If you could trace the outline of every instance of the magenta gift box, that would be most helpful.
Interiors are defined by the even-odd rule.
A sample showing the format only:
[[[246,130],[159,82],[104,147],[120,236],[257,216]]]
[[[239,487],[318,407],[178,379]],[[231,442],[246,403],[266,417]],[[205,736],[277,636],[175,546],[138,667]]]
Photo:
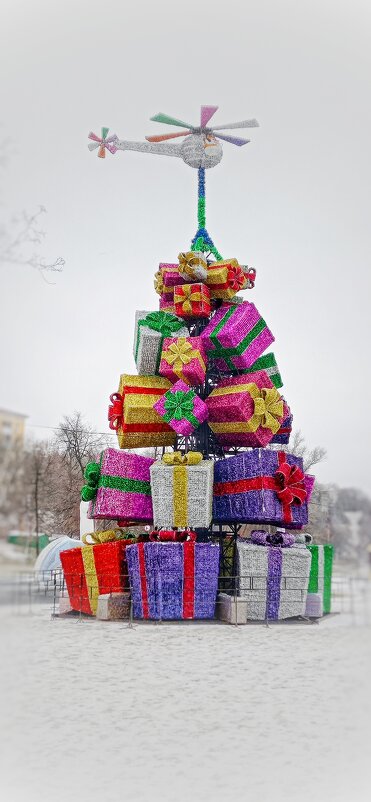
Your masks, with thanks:
[[[154,408],[164,421],[169,425],[180,435],[188,436],[207,418],[208,412],[205,402],[183,381],[179,380],[154,404]]]
[[[243,302],[237,305],[229,304],[223,304],[215,313],[201,335],[205,348],[209,355],[215,362],[217,368],[222,372],[229,372],[249,368],[261,355],[274,340],[274,336],[253,303]]]
[[[93,491],[95,495],[89,504],[88,517],[95,519],[99,518],[117,519],[121,518],[152,522],[153,514],[150,481],[150,467],[154,463],[153,459],[111,448],[107,448],[101,454],[99,462],[96,466],[96,477]]]

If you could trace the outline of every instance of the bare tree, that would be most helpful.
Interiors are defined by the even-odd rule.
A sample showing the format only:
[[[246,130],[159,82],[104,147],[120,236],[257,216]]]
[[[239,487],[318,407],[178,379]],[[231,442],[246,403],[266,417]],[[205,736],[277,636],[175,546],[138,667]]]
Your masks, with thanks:
[[[55,458],[53,450],[47,441],[34,441],[28,445],[24,453],[23,477],[24,481],[24,490],[23,494],[24,504],[24,510],[31,522],[31,528],[35,532],[36,542],[36,554],[39,554],[39,535],[42,531],[47,532],[53,528],[52,503],[52,481]]]
[[[304,470],[307,472],[317,464],[323,461],[326,457],[327,452],[325,448],[317,446],[311,449],[307,444],[301,430],[296,430],[293,434],[289,445],[279,446],[279,450],[287,451],[294,455],[303,459]]]

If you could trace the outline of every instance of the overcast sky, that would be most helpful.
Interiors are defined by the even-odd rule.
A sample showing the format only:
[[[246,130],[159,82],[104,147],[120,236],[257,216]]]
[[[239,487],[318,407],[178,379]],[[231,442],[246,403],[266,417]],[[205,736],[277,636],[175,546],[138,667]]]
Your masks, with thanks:
[[[158,308],[152,282],[159,261],[175,261],[179,251],[187,249],[196,229],[196,172],[177,159],[121,152],[102,160],[87,150],[87,134],[106,125],[121,138],[140,140],[147,134],[165,130],[148,119],[159,110],[197,124],[200,104],[219,104],[215,124],[256,117],[262,127],[251,130],[251,143],[241,149],[225,143],[222,164],[207,173],[207,227],[221,253],[257,268],[256,288],[245,296],[255,303],[275,335],[274,349],[284,381],[284,394],[309,444],[326,446],[329,458],[316,470],[319,480],[369,489],[370,409],[370,277],[371,9],[370,2],[333,0],[230,0],[226,3],[164,0],[139,2],[82,0],[2,0],[0,59],[1,75],[0,139],[12,137],[12,148],[3,170],[0,194],[2,225],[22,208],[33,212],[41,203],[48,209],[42,224],[48,234],[42,252],[46,258],[65,257],[65,269],[49,287],[31,267],[1,265],[1,406],[28,414],[29,432],[44,433],[34,425],[56,426],[63,415],[78,408],[100,431],[106,431],[108,395],[117,389],[120,372],[134,372],[132,350],[134,310]]]

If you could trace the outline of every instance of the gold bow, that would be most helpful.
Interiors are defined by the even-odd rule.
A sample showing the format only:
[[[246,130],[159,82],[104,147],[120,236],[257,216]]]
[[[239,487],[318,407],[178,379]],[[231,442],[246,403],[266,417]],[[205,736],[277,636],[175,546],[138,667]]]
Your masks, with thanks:
[[[106,543],[111,542],[118,540],[123,539],[128,536],[123,529],[117,528],[113,530],[98,531],[82,535],[82,541],[87,545],[93,545]]]
[[[172,343],[168,346],[167,350],[162,352],[162,357],[169,365],[173,366],[174,371],[177,372],[182,371],[183,366],[190,363],[192,359],[197,357],[199,355],[197,351],[194,351],[192,345],[186,337],[181,337],[177,339],[177,341]]]
[[[195,465],[199,464],[203,460],[203,456],[201,452],[196,452],[190,451],[183,455],[178,451],[170,453],[165,453],[162,458],[162,462],[167,465]]]
[[[174,292],[174,304],[180,304],[183,312],[191,314],[193,310],[192,307],[192,302],[198,301],[202,301],[202,295],[200,291],[193,290],[192,285],[182,285],[182,294],[178,294]]]
[[[254,432],[261,426],[268,429],[275,435],[279,430],[281,425],[281,420],[283,416],[283,400],[276,388],[265,388],[259,389],[255,383],[252,383],[249,392],[254,401],[254,413],[249,422],[250,430]]]
[[[156,292],[160,295],[164,292],[164,286],[163,275],[161,270],[158,270],[155,275],[154,280],[154,287]]]
[[[191,278],[192,280],[199,278],[200,274],[196,268],[201,266],[207,272],[207,263],[200,252],[192,252],[181,253],[178,255],[179,265],[179,272],[182,276]]]

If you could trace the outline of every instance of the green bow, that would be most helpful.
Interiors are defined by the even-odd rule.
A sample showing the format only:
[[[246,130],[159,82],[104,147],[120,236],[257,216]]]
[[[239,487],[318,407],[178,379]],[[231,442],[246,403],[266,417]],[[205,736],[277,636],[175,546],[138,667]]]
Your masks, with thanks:
[[[173,420],[180,420],[184,418],[189,420],[191,415],[193,418],[194,401],[195,395],[192,390],[187,391],[187,392],[179,390],[168,394],[164,403],[164,406],[167,412],[165,419],[165,421]]]
[[[144,325],[147,326],[153,330],[160,332],[165,337],[170,337],[175,332],[184,327],[184,322],[174,315],[163,311],[156,311],[148,314],[144,319],[140,321],[140,325]]]
[[[81,497],[83,501],[90,501],[94,499],[97,493],[98,488],[98,484],[100,476],[100,468],[98,463],[88,463],[85,469],[84,473],[84,477],[86,482],[81,491]]]

